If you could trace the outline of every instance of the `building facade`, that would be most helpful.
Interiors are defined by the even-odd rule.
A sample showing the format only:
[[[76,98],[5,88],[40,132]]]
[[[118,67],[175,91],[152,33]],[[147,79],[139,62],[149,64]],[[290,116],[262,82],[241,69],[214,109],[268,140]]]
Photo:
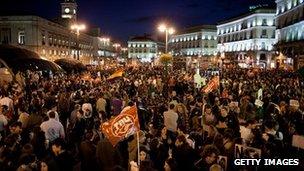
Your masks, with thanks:
[[[76,22],[77,16],[77,3],[73,0],[65,0],[61,4],[62,16],[55,22],[36,16],[31,15],[9,16],[0,16],[0,44],[6,44],[30,50],[35,52],[42,57],[52,61],[62,58],[72,58],[77,59],[86,64],[92,64],[99,60],[100,57],[110,56],[113,50],[111,42],[106,44],[97,36],[92,36],[81,32],[78,37],[70,28],[71,24]]]
[[[135,37],[131,38],[128,42],[128,58],[136,58],[143,62],[150,62],[157,57],[161,51],[161,50],[163,47],[163,45],[146,36],[141,36],[143,37],[138,36],[140,37]]]
[[[218,43],[217,47],[219,52],[222,59],[225,58],[238,63],[242,67],[252,66],[269,67],[275,67],[274,54],[274,50],[273,46],[277,41],[276,35],[275,16],[275,9],[256,9],[241,16],[224,21],[218,24],[217,29],[218,39]]]
[[[216,26],[210,25],[204,25],[202,26],[198,26],[190,28],[189,28],[170,37],[169,42],[169,46],[170,52],[174,55],[172,56],[189,57],[208,57],[213,56],[217,54],[217,33]]]
[[[304,65],[304,47],[303,49],[304,43],[304,5],[303,0],[277,0],[276,2],[277,6],[276,19],[277,32],[278,42],[276,45],[277,50],[282,54],[277,60],[277,63],[285,65],[292,65],[296,69]]]

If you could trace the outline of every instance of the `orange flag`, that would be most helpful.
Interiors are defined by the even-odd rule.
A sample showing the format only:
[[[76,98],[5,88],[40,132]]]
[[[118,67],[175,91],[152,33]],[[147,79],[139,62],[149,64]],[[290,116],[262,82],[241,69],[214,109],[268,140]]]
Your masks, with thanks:
[[[107,80],[110,80],[118,77],[122,77],[122,76],[124,72],[121,68],[120,70],[118,70],[108,77]]]
[[[210,80],[208,84],[202,89],[203,92],[207,94],[216,89],[219,87],[219,76],[215,76],[214,78]]]
[[[123,110],[119,115],[112,119],[107,122],[103,123],[101,126],[101,130],[111,143],[114,146],[120,141],[134,134],[139,131],[140,131],[140,128],[136,105],[133,106]]]

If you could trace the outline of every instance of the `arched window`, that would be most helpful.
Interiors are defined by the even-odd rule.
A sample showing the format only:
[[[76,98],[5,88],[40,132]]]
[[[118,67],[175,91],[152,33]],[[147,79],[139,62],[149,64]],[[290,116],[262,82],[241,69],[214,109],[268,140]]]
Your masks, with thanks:
[[[20,45],[24,45],[25,43],[25,31],[19,31],[18,34],[18,42]]]

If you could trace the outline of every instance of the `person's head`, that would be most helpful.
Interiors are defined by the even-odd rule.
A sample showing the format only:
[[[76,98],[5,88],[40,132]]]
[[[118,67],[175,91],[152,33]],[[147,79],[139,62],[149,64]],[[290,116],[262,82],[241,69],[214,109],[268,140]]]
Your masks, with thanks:
[[[50,119],[54,119],[56,115],[55,111],[51,111],[50,113],[49,111],[49,117]]]
[[[226,117],[227,116],[229,111],[227,107],[225,107],[225,106],[221,108],[221,115],[222,117]]]
[[[32,145],[28,143],[29,144],[25,144],[22,148],[22,153],[25,154],[32,154],[34,149]]]
[[[93,137],[93,131],[92,130],[88,130],[85,134],[84,138],[86,139],[84,140],[91,141]]]
[[[81,105],[77,104],[74,106],[75,111],[76,110],[80,110],[81,109]]]
[[[210,165],[215,163],[219,154],[219,151],[216,146],[212,145],[206,145],[201,155],[203,160],[205,160],[203,161]]]
[[[60,154],[65,148],[65,143],[63,139],[59,138],[58,138],[55,140],[54,141],[52,145],[52,151],[56,156]]]
[[[206,105],[205,106],[205,114],[211,114],[212,112],[212,107],[208,104]]]
[[[223,171],[223,168],[218,164],[214,164],[210,167],[209,171]]]
[[[40,171],[48,171],[48,167],[47,163],[42,161],[40,164]]]
[[[166,160],[164,166],[165,171],[176,171],[177,169],[177,164],[175,160],[172,158],[170,158]]]
[[[186,112],[184,110],[184,109],[182,105],[178,105],[177,108],[177,112],[182,113]]]
[[[10,127],[10,132],[13,134],[20,134],[22,131],[22,123],[18,121],[18,122],[13,123]]]
[[[169,107],[170,110],[174,110],[175,106],[174,104],[170,104]]]
[[[140,161],[144,161],[147,160],[148,153],[147,149],[143,147],[144,148],[140,148],[140,152],[139,155]]]

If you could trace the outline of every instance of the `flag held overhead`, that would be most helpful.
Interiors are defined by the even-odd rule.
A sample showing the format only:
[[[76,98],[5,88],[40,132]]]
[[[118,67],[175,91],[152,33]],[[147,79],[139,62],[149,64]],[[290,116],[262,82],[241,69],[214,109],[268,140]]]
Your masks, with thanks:
[[[202,89],[203,93],[206,93],[207,94],[213,91],[214,90],[216,90],[219,86],[219,76],[215,76],[215,77],[211,79],[207,85]]]
[[[122,111],[119,115],[112,119],[107,122],[103,123],[101,126],[102,131],[104,134],[109,140],[114,147],[119,141],[120,141],[134,134],[139,131],[140,131],[140,127],[137,112],[137,108],[135,104],[134,106]]]
[[[118,77],[122,77],[124,72],[121,68],[120,70],[118,70],[108,77],[107,80],[111,80]]]

